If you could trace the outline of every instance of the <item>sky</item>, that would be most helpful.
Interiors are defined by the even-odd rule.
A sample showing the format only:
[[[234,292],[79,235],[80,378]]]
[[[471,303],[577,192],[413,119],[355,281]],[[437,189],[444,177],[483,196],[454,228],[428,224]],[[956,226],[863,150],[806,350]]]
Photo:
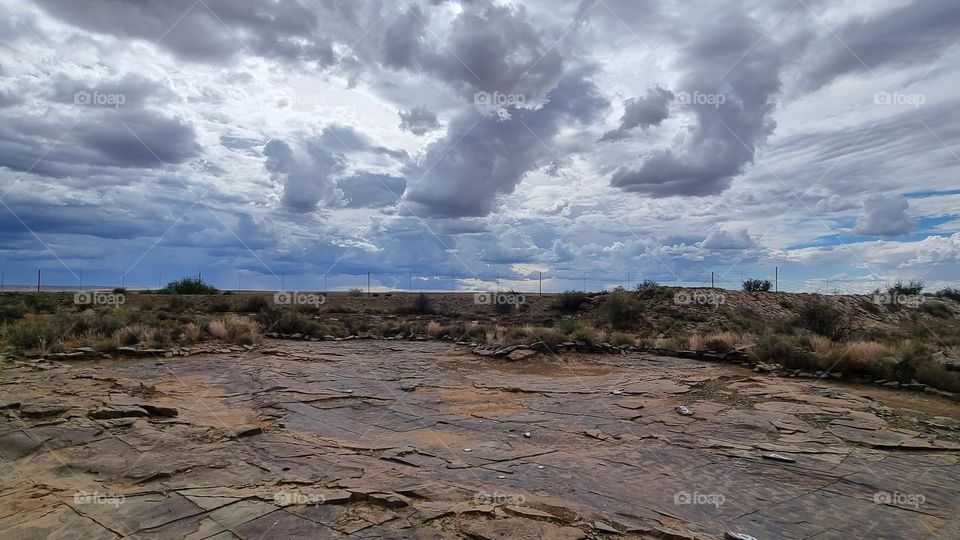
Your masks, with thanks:
[[[642,279],[678,284],[738,287],[743,278],[777,278],[780,290],[864,292],[899,280],[921,279],[934,289],[960,282],[960,44],[960,5],[954,0],[713,0],[541,0],[517,1],[471,0],[0,0],[0,268],[4,284],[35,284],[38,268],[46,284],[152,286],[188,274],[225,288],[342,289],[368,285],[376,289],[538,290],[542,274],[544,290],[630,286]]]

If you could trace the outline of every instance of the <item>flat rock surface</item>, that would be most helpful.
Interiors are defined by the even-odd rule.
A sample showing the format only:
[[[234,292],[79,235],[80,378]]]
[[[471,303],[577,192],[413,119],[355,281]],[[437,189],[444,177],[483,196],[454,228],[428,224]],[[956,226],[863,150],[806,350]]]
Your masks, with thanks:
[[[640,354],[597,355],[541,353],[526,359],[489,358],[443,342],[355,341],[338,342],[269,341],[260,350],[173,358],[59,362],[7,361],[0,380],[0,502],[0,538],[48,538],[594,538],[617,534],[630,538],[722,538],[727,530],[764,538],[957,538],[960,503],[960,405],[938,397],[827,381],[776,379],[735,366]],[[687,417],[675,411],[683,405],[693,413]]]

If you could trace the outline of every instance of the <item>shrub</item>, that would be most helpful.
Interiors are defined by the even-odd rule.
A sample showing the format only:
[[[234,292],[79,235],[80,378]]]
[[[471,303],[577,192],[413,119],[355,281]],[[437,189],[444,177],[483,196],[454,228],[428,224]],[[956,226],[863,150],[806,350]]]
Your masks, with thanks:
[[[289,310],[281,311],[268,310],[259,312],[255,316],[257,322],[268,332],[276,332],[284,334],[292,334],[299,333],[305,335],[316,337],[320,337],[330,333],[328,328],[321,325],[316,321],[298,312]]]
[[[949,307],[942,302],[934,301],[929,301],[920,304],[919,309],[924,312],[939,318],[950,318],[953,314]]]
[[[251,296],[241,305],[240,311],[248,313],[256,313],[270,309],[270,302],[265,298],[261,296]]]
[[[629,329],[634,327],[640,315],[640,311],[633,298],[629,295],[625,293],[617,292],[607,296],[598,307],[595,314],[595,321],[601,326],[608,327],[619,330]]]
[[[760,338],[755,346],[750,350],[750,354],[760,361],[779,363],[788,369],[802,369],[815,370],[822,368],[817,356],[800,346],[796,338],[776,335],[765,335]]]
[[[112,290],[113,294],[127,294],[127,290],[122,287],[118,287],[120,288],[115,288]]]
[[[622,332],[612,332],[609,337],[609,342],[613,345],[617,346],[624,345],[636,345],[636,341],[634,337],[628,333]]]
[[[601,329],[588,325],[579,325],[570,336],[574,340],[584,341],[589,344],[599,344],[605,342],[608,334]]]
[[[807,329],[816,334],[833,339],[839,338],[846,330],[842,325],[842,313],[828,302],[822,299],[816,299],[807,303],[799,310],[798,314],[800,324]]]
[[[162,294],[218,294],[219,290],[215,287],[205,284],[199,279],[195,279],[187,277],[179,280],[169,282],[165,287],[158,292]]]
[[[552,305],[553,309],[566,313],[576,312],[587,299],[588,297],[585,292],[569,290],[558,295]]]
[[[660,287],[659,283],[653,280],[644,280],[638,283],[635,288],[636,292],[641,292],[650,290],[654,290]]]
[[[26,305],[22,302],[9,301],[2,304],[0,304],[0,323],[4,323],[18,320],[24,317],[29,311]]]
[[[394,311],[398,314],[405,315],[415,314],[422,315],[434,314],[434,310],[431,298],[427,294],[420,292],[415,298],[412,304],[408,306],[400,306]]]
[[[351,296],[355,297],[359,297],[363,295],[363,290],[360,288],[351,288],[348,294]]]
[[[765,292],[769,291],[772,287],[772,283],[768,280],[753,279],[749,279],[744,281],[742,287],[744,291],[749,292]]]
[[[906,285],[899,281],[889,288],[888,292],[891,296],[904,295],[919,295],[922,291],[925,285],[924,281],[916,280],[911,280]]]
[[[947,298],[956,301],[960,302],[960,289],[956,288],[950,288],[948,287],[937,291],[935,295],[940,298]]]
[[[209,305],[206,311],[209,313],[225,313],[231,311],[232,307],[230,303],[225,300],[219,300],[221,301],[216,301]]]

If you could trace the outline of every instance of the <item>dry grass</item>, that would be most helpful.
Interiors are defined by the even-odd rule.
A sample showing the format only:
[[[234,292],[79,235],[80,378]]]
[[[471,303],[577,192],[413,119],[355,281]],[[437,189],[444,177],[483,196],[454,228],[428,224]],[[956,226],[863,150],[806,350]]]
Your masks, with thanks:
[[[426,335],[431,338],[435,338],[439,337],[444,330],[444,327],[439,323],[435,321],[430,321],[426,327]]]
[[[210,322],[206,330],[214,337],[234,344],[245,345],[252,345],[259,342],[262,338],[260,326],[255,322],[247,318],[235,316],[227,316]]]
[[[751,334],[742,334],[726,331],[707,334],[694,333],[687,338],[687,342],[683,348],[687,348],[691,350],[711,350],[721,352],[726,352],[738,347],[750,345],[755,342],[755,337]]]
[[[882,359],[891,355],[893,351],[887,346],[878,342],[866,341],[855,341],[844,343],[834,343],[833,348],[823,355],[829,365],[835,365],[837,370],[847,373],[866,374],[879,372],[878,367]]]
[[[188,344],[198,343],[201,339],[203,334],[202,328],[193,322],[182,325],[180,329],[181,334],[180,339],[181,343]]]
[[[114,333],[111,339],[122,346],[128,346],[139,345],[147,347],[153,347],[157,345],[157,329],[148,327],[140,323],[125,326]]]
[[[812,350],[819,355],[824,356],[830,353],[830,351],[834,349],[836,345],[833,341],[828,338],[818,335],[812,335],[808,337],[811,350]]]
[[[206,330],[214,337],[218,339],[225,340],[227,339],[229,333],[228,322],[226,319],[222,318],[210,322]]]

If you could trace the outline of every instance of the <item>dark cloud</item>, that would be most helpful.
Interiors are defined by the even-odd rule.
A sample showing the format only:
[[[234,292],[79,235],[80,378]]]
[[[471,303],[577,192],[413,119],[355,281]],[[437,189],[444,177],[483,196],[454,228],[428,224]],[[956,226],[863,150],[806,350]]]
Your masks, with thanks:
[[[359,173],[346,178],[342,178],[337,181],[337,186],[343,194],[344,206],[355,207],[380,208],[395,204],[403,194],[406,187],[406,182],[404,178],[384,174],[364,173]]]
[[[408,157],[406,152],[392,150],[376,145],[366,136],[347,126],[333,125],[327,127],[317,136],[290,143],[280,139],[273,139],[265,145],[263,152],[266,157],[265,167],[283,186],[282,203],[286,208],[299,213],[311,212],[321,205],[328,207],[339,206],[345,203],[351,206],[371,207],[381,200],[384,205],[393,204],[403,191],[403,186],[396,192],[397,180],[391,177],[362,171],[349,178],[341,178],[347,171],[350,154],[365,152],[391,157],[404,163]],[[348,197],[345,187],[351,193]]]
[[[669,116],[669,106],[674,97],[674,93],[659,87],[650,88],[645,97],[629,99],[625,101],[625,110],[620,120],[621,124],[617,129],[605,133],[600,140],[605,141],[619,140],[626,137],[629,131],[639,126],[644,128],[658,125]]]
[[[801,65],[801,86],[808,92],[818,89],[844,74],[868,72],[888,66],[932,65],[948,48],[955,44],[960,23],[960,5],[954,0],[913,0],[896,6],[884,12],[851,20],[823,35],[810,55]]]
[[[656,150],[647,155],[639,168],[622,167],[612,175],[611,186],[659,197],[678,195],[708,195],[722,192],[753,158],[757,145],[762,144],[775,127],[770,115],[776,106],[773,98],[780,88],[781,55],[779,49],[761,39],[761,31],[754,21],[730,14],[700,30],[677,64],[686,71],[676,95],[678,101],[693,113],[697,122],[677,148]]]
[[[511,193],[526,173],[542,165],[547,165],[557,158],[547,145],[565,123],[590,123],[610,105],[590,79],[588,69],[568,73],[547,96],[547,103],[539,109],[511,108],[506,119],[469,110],[452,120],[446,137],[432,144],[420,166],[410,168],[408,175],[408,189],[405,195],[406,211],[422,216],[443,217],[484,216],[491,211],[497,195]]]
[[[563,59],[553,44],[542,39],[541,33],[531,24],[528,13],[523,6],[497,5],[487,0],[462,3],[463,10],[453,21],[448,29],[446,41],[438,43],[434,35],[420,36],[423,18],[414,16],[417,12],[412,10],[394,21],[397,33],[406,36],[407,41],[399,45],[402,54],[388,56],[390,67],[410,69],[428,73],[439,78],[468,98],[478,91],[520,95],[529,103],[537,100],[556,84],[563,72]],[[388,31],[384,44],[385,49],[397,40]]]
[[[265,3],[247,0],[207,0],[198,3],[191,0],[169,0],[162,2],[132,2],[89,0],[38,0],[38,4],[51,15],[65,22],[91,31],[144,40],[167,49],[182,59],[194,61],[223,61],[248,50],[262,56],[291,61],[307,61],[326,66],[335,61],[331,39],[319,31],[324,15],[331,15],[342,21],[343,10],[325,7],[333,2],[312,5],[294,0],[281,0]]]
[[[400,128],[416,135],[421,136],[429,132],[441,128],[440,124],[435,113],[424,107],[415,107],[408,111],[399,111],[399,115],[401,119]]]
[[[108,109],[100,107],[80,106],[80,119],[49,120],[32,118],[18,118],[0,125],[0,165],[15,170],[51,177],[82,176],[105,172],[112,168],[153,168],[171,164],[180,164],[199,154],[201,149],[192,126],[184,121],[147,110]]]
[[[890,236],[902,236],[911,233],[916,225],[917,221],[907,213],[909,206],[907,199],[901,195],[873,195],[865,200],[863,204],[863,215],[859,218],[854,232],[863,235]]]
[[[287,143],[282,140],[274,139],[265,145],[263,153],[267,158],[264,165],[268,171],[279,177],[283,184],[282,202],[285,207],[296,212],[311,212],[322,202],[326,205],[335,205],[340,198],[333,177],[344,170],[344,160],[342,155],[333,152],[319,144],[308,142],[302,145],[296,151]]]

